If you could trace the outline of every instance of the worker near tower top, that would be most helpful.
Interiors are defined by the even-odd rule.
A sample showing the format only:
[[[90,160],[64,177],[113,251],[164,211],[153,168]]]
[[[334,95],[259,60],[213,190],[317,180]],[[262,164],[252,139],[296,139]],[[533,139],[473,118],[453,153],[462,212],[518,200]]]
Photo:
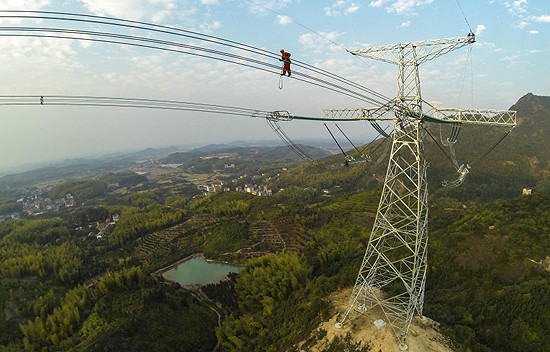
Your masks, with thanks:
[[[287,71],[288,73],[289,78],[291,75],[290,65],[291,61],[290,58],[291,54],[287,52],[283,49],[280,50],[282,57],[278,60],[283,61],[283,67],[281,75],[285,75]]]

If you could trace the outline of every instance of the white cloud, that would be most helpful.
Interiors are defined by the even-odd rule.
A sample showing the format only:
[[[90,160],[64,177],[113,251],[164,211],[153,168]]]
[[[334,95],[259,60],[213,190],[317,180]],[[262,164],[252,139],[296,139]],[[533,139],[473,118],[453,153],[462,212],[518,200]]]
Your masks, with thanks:
[[[409,19],[408,21],[401,23],[401,26],[399,27],[403,28],[408,27],[410,26],[411,22]]]
[[[530,50],[529,53],[531,54],[535,54],[544,52],[544,51],[536,49],[532,50]]]
[[[122,18],[137,20],[147,19],[156,22],[161,22],[171,13],[176,9],[176,4],[174,0],[119,0],[115,1],[109,0],[79,0],[92,13],[103,16],[106,15],[110,15]]]
[[[46,62],[49,60],[57,60],[51,63],[54,64],[72,63],[71,58],[76,54],[72,46],[73,40],[58,39],[6,37],[0,39],[0,51],[2,54],[0,57],[12,57],[10,58],[20,57],[30,61],[40,58]]]
[[[169,17],[171,13],[175,10],[175,5],[173,4],[168,4],[164,9],[160,9],[152,14],[151,19],[151,21],[155,23],[159,23],[163,21],[164,19]]]
[[[414,9],[418,7],[422,7],[433,3],[433,0],[397,0],[392,3],[389,7],[386,7],[386,11],[389,13],[403,14],[407,15],[411,15],[415,14]]]
[[[477,26],[475,32],[473,33],[477,36],[478,35],[482,35],[482,33],[488,28],[485,25],[481,24]]]
[[[388,13],[392,13],[408,15],[412,15],[416,14],[414,11],[415,8],[421,7],[432,4],[434,0],[377,0],[370,2],[369,6],[375,8],[386,6],[385,8]],[[389,3],[389,7],[385,5]]]
[[[300,36],[298,40],[304,47],[307,50],[315,53],[326,52],[326,50],[333,50],[333,47],[337,47],[333,43],[337,38],[344,33],[330,32],[317,32],[315,33],[307,33]]]
[[[519,57],[516,55],[510,55],[508,56],[503,57],[499,60],[501,61],[508,62],[515,62],[515,60]]]
[[[36,38],[7,38],[0,38],[0,66],[2,70],[2,76],[6,82],[12,82],[11,88],[15,91],[46,91],[50,94],[55,91],[59,92],[65,84],[73,79],[76,71],[80,78],[85,76],[85,69],[78,61],[77,48],[75,40]],[[33,70],[28,68],[38,68]]]
[[[354,13],[358,11],[360,7],[358,4],[352,3],[345,11],[346,14],[350,14]]]
[[[539,22],[550,23],[550,15],[539,15],[541,16],[537,16],[533,17],[533,20]]]
[[[475,47],[481,48],[485,48],[497,52],[495,51],[500,51],[503,49],[498,48],[495,43],[484,41],[476,41],[474,44]]]
[[[79,43],[82,48],[86,49],[92,46],[92,41],[90,40],[80,40]],[[86,36],[83,37],[87,38],[91,38],[92,37]]]
[[[528,0],[519,0],[511,2],[506,1],[504,4],[505,8],[514,16],[518,18],[518,23],[512,26],[515,28],[520,29],[524,29],[528,26],[535,22],[550,23],[550,15],[546,14],[535,16],[530,15],[528,9]],[[529,31],[529,33],[533,33],[533,31]]]
[[[504,6],[512,16],[517,17],[519,22],[513,25],[513,28],[523,29],[529,25],[527,13],[527,6],[528,4],[527,0],[519,0],[511,2],[508,1],[504,2]]]
[[[280,25],[286,25],[292,22],[292,20],[289,16],[283,15],[277,15],[277,20]]]
[[[44,7],[50,4],[50,0],[0,0],[0,9],[5,11],[14,10],[19,10],[24,9],[30,11],[40,10]],[[0,24],[4,21],[10,23],[20,23],[23,19],[0,19]]]
[[[311,33],[305,33],[307,34],[300,35],[299,39],[298,39],[300,43],[306,47],[312,47],[315,45],[318,38],[315,34]]]
[[[527,11],[526,6],[527,8],[527,0],[516,0],[518,1],[508,2],[508,1],[504,3],[504,5],[508,10],[510,13],[516,16],[520,16],[524,15]]]
[[[206,5],[216,5],[218,4],[218,0],[201,0],[201,4]]]
[[[528,33],[533,34],[537,34],[540,32],[537,30],[531,30],[529,31],[528,32]]]
[[[371,1],[369,5],[371,7],[377,8],[382,6],[385,3],[389,1],[390,0],[377,0],[375,1]]]
[[[513,26],[514,28],[523,29],[529,25],[529,23],[525,21],[521,20],[523,21],[518,22],[517,24]]]
[[[204,23],[200,25],[199,24],[199,28],[202,33],[209,34],[213,33],[213,32],[221,27],[221,22],[217,21],[215,21],[211,23]]]
[[[256,0],[250,2],[249,12],[252,14],[263,15],[267,14],[267,12],[274,12],[279,9],[285,8],[287,5],[291,4],[292,0]]]
[[[349,15],[355,13],[360,9],[360,5],[349,0],[339,0],[335,2],[329,7],[325,7],[324,9],[326,16],[331,17],[335,17],[345,15]]]
[[[22,9],[29,10],[37,10],[41,8],[50,4],[50,0],[22,0],[17,1],[7,0],[0,0],[0,8],[3,10],[18,10]]]

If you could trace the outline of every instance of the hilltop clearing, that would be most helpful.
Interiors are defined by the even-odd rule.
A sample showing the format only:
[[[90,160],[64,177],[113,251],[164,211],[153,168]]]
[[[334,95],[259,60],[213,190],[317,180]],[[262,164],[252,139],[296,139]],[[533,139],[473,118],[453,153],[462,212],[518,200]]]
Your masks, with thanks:
[[[351,321],[342,328],[338,329],[335,325],[343,315],[346,309],[351,292],[351,287],[332,294],[330,300],[334,307],[335,314],[328,320],[321,323],[316,331],[317,336],[320,331],[326,331],[326,335],[322,338],[317,340],[313,346],[306,346],[302,344],[301,349],[316,352],[320,352],[327,348],[335,338],[342,338],[348,334],[355,343],[359,342],[370,347],[370,351],[396,352],[400,351],[399,344],[388,324],[379,328],[373,323],[381,319],[385,319],[383,313],[378,309],[374,308],[372,312],[368,312]],[[423,320],[418,317],[414,317],[409,330],[409,335],[406,341],[410,352],[452,352],[457,351],[452,348],[452,342],[439,331],[439,324],[426,316]]]

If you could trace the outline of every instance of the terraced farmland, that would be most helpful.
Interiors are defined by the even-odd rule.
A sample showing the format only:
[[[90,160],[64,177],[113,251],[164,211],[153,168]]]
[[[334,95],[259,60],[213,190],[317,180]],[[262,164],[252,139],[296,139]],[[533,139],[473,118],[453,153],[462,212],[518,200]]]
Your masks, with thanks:
[[[136,256],[142,263],[144,267],[151,267],[155,268],[166,265],[181,258],[193,253],[200,252],[202,245],[206,240],[210,227],[220,220],[207,216],[193,216],[184,222],[163,230],[154,232],[142,237],[138,241],[138,245],[135,251]]]
[[[240,258],[247,259],[264,255],[270,253],[274,253],[284,251],[292,251],[299,252],[304,248],[306,241],[306,237],[304,229],[296,223],[293,217],[284,217],[271,221],[261,221],[254,223],[249,226],[249,239],[238,252]]]
[[[207,215],[197,215],[191,217],[184,222],[164,230],[154,232],[140,238],[135,251],[136,256],[143,266],[155,270],[173,263],[189,255],[203,252],[203,246],[208,240],[214,226],[224,221],[224,218],[218,218]],[[247,239],[238,250],[219,254],[219,259],[228,260],[243,260],[283,251],[301,252],[306,245],[307,241],[307,233],[303,226],[295,221],[294,217],[288,216],[269,221],[258,221],[249,225]]]

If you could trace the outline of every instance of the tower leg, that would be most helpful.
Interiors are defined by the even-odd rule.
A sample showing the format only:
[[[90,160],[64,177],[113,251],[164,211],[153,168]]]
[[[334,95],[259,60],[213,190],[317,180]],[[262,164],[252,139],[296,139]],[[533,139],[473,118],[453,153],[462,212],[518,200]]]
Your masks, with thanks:
[[[392,149],[376,218],[360,270],[341,324],[352,318],[353,314],[362,313],[375,306],[379,306],[383,311],[386,318],[401,346],[407,348],[405,341],[414,314],[422,314],[426,274],[427,244],[427,221],[428,217],[427,198],[426,165],[423,157],[420,122],[415,119],[398,123],[393,137]]]

